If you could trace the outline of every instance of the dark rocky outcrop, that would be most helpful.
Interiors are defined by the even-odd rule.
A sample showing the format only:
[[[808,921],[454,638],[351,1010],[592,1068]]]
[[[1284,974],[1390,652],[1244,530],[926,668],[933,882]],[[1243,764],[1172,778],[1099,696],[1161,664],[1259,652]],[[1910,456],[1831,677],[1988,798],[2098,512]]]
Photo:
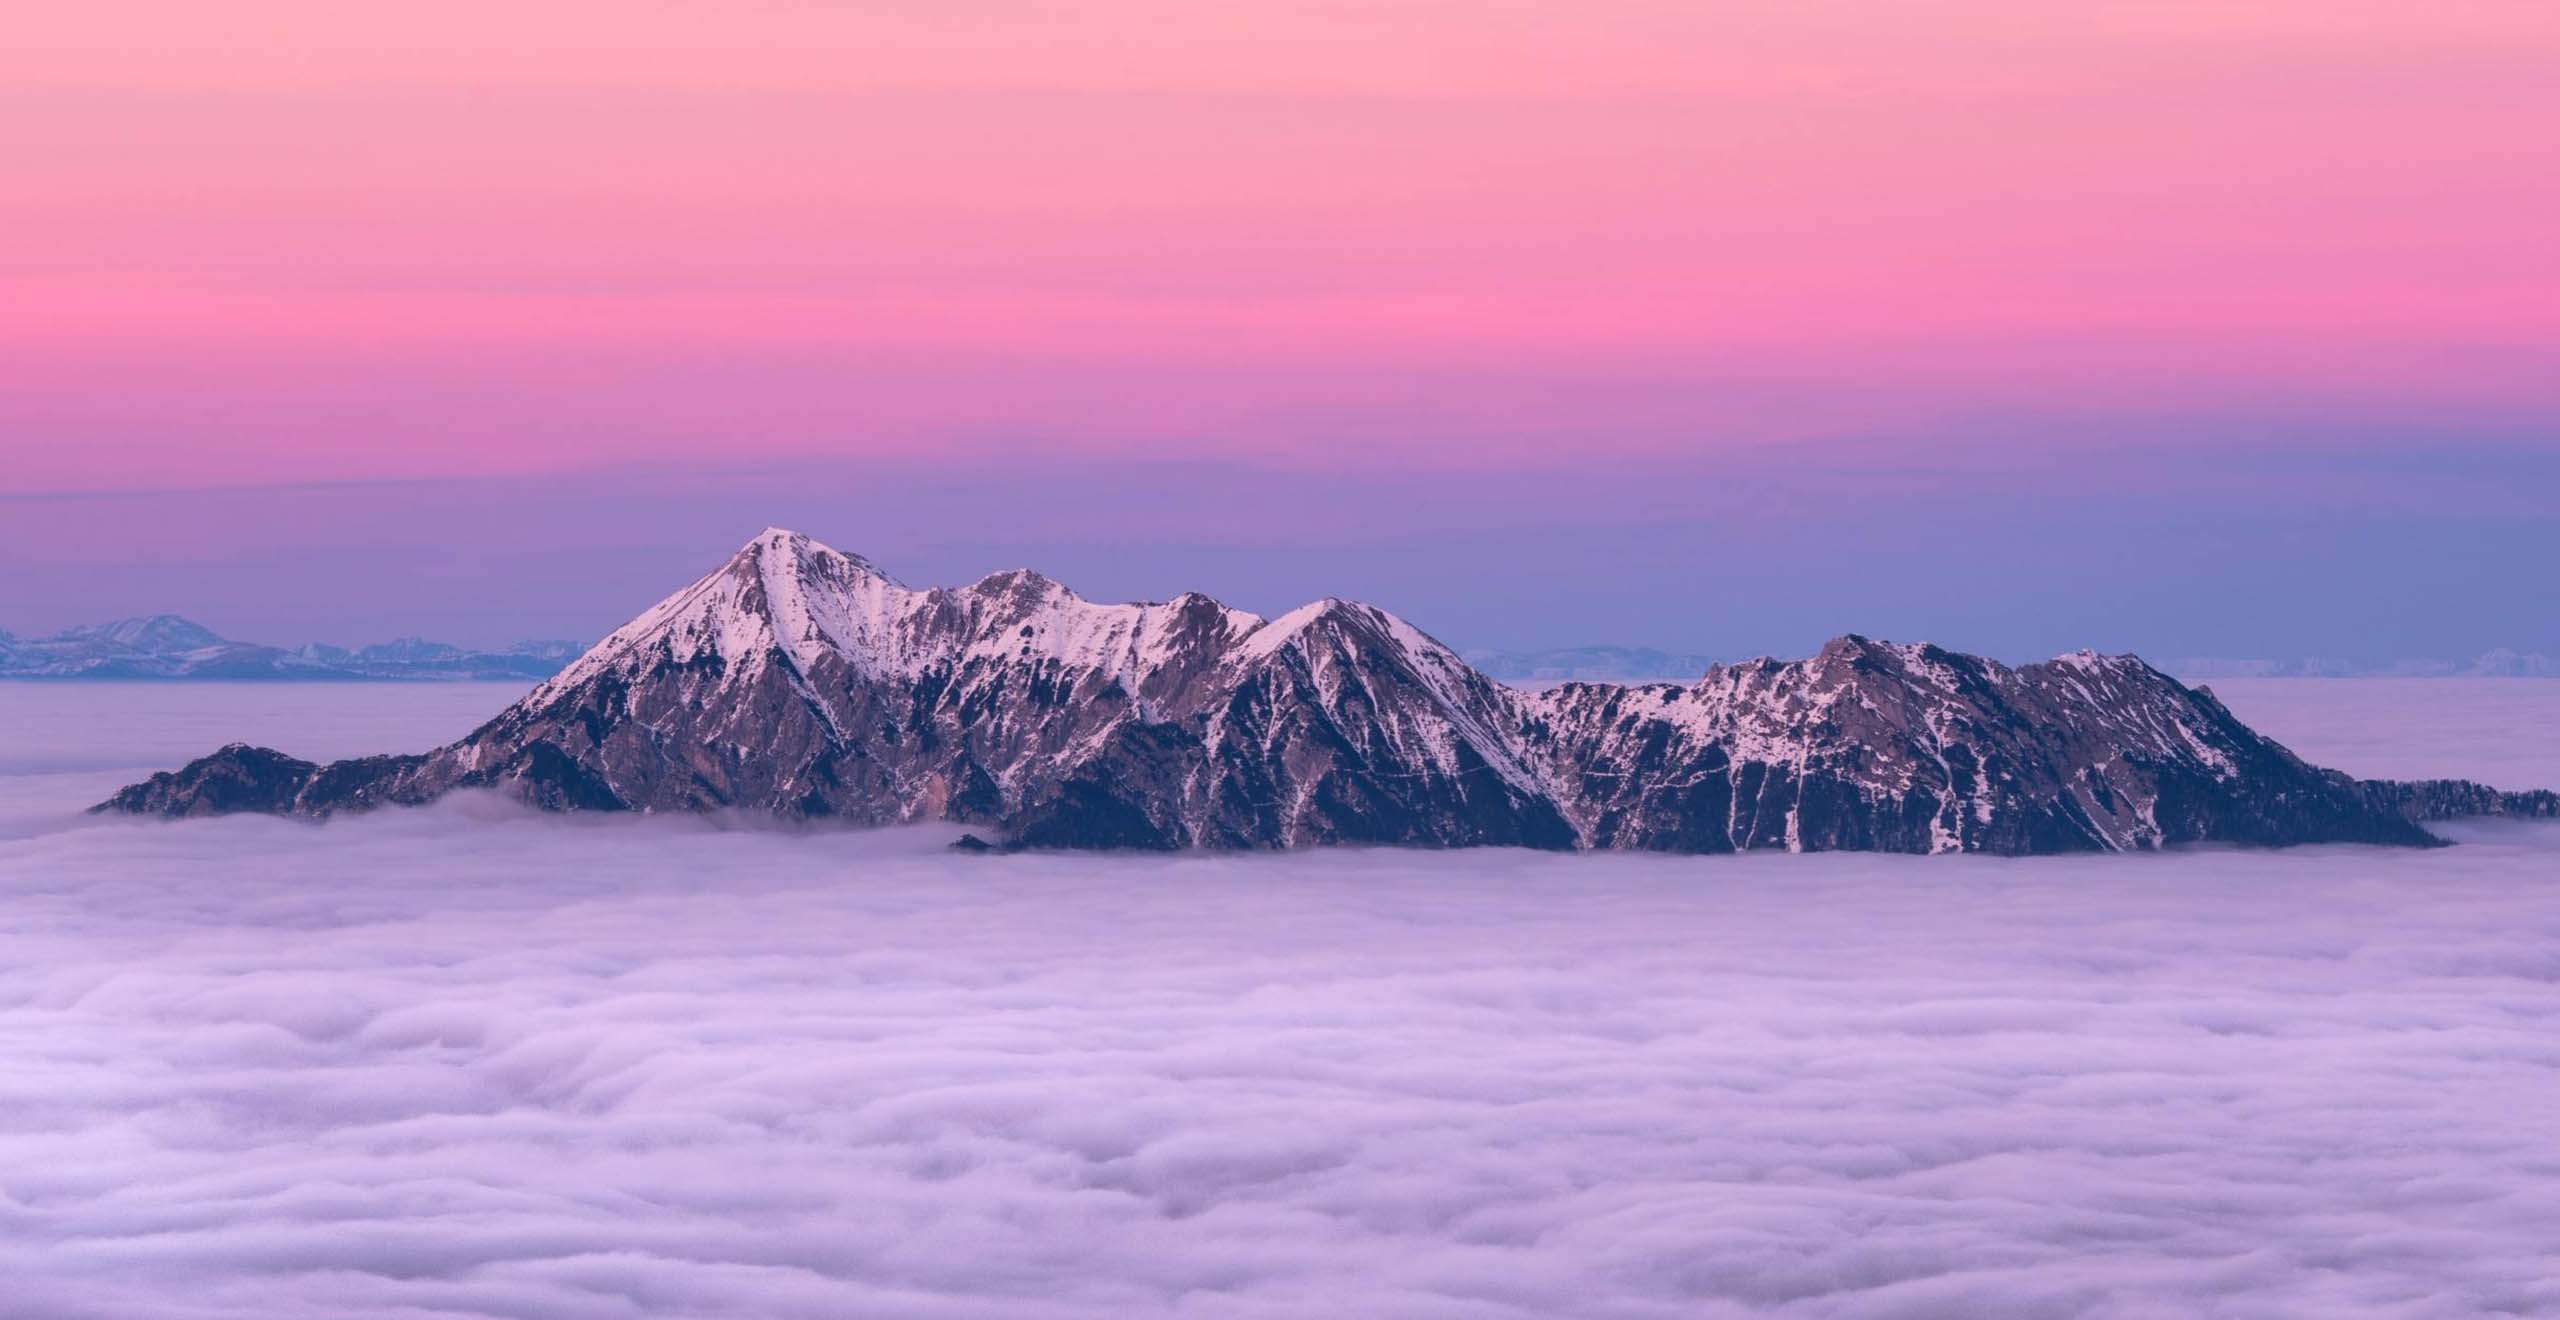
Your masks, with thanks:
[[[119,791],[96,810],[176,817],[252,812],[321,816],[335,811],[425,801],[425,796],[399,796],[383,791],[429,759],[423,755],[377,756],[320,764],[300,760],[271,749],[234,742],[173,772],[164,772]]]
[[[156,774],[144,782],[123,788],[99,808],[131,813],[178,817],[251,812],[292,813],[300,810],[301,795],[321,767],[271,749],[234,742],[175,771]]]
[[[311,816],[489,788],[546,809],[672,811],[738,808],[864,824],[943,819],[984,827],[1015,847],[1266,848],[1338,843],[1726,852],[1756,849],[2030,853],[2148,849],[2183,843],[2438,842],[2419,822],[2466,814],[2551,814],[2550,794],[2499,794],[2475,785],[2366,783],[2310,766],[2242,724],[2216,701],[2131,658],[2081,654],[2014,668],[1940,649],[1841,637],[1807,660],[1712,667],[1695,684],[1569,684],[1537,694],[1497,685],[1404,621],[1369,606],[1328,599],[1268,621],[1193,594],[1163,604],[1093,605],[1036,573],[1002,573],[960,589],[908,590],[857,558],[775,530],[618,632],[463,740],[425,754],[318,765],[240,745],[122,792],[100,808],[175,816],[256,810]]]

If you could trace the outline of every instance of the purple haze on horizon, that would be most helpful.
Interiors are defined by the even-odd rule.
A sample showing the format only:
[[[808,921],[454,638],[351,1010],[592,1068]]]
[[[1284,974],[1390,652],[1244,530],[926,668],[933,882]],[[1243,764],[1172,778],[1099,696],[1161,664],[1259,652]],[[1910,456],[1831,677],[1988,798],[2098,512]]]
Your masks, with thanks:
[[[119,615],[175,610],[247,640],[360,642],[416,633],[478,645],[557,636],[593,639],[712,566],[763,525],[786,524],[868,557],[910,584],[961,583],[1002,568],[1036,567],[1094,599],[1165,598],[1193,588],[1266,613],[1330,594],[1373,600],[1456,645],[1535,648],[1611,641],[1720,655],[1803,654],[1841,631],[1935,642],[2018,660],[2089,646],[2153,657],[2326,655],[2367,661],[2472,655],[2497,646],[2560,653],[2547,565],[2560,561],[2560,454],[2508,440],[2427,450],[2128,447],[2026,464],[2000,452],[1948,453],[1926,462],[1877,446],[1804,447],[1743,457],[1431,473],[1193,462],[748,463],[729,468],[0,498],[0,556],[23,570],[0,579],[0,625],[25,635]]]

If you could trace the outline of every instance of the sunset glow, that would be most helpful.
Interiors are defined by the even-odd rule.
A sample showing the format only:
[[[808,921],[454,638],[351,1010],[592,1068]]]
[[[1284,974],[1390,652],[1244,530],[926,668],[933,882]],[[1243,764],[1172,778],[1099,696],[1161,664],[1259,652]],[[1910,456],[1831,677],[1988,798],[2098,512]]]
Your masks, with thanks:
[[[1654,453],[1864,434],[1998,412],[2212,406],[2235,395],[2498,424],[2553,414],[2544,346],[2560,328],[2560,173],[2544,140],[2559,111],[2560,17],[2535,3],[1931,4],[1231,5],[347,4],[98,4],[22,17],[0,57],[1,348],[11,492],[479,474],[728,454],[895,455],[942,444],[1007,445],[1053,454],[1236,454],[1424,462],[1571,445]]]

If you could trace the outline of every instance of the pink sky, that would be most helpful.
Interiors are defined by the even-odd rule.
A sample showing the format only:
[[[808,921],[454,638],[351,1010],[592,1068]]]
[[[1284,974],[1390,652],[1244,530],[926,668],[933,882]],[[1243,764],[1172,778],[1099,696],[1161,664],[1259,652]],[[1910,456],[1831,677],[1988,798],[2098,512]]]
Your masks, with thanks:
[[[1655,456],[1823,437],[1940,432],[1965,418],[2254,406],[2507,426],[2560,414],[2548,358],[2560,335],[2560,7],[2538,0],[2045,3],[2041,0],[1041,3],[1026,0],[454,3],[85,1],[18,16],[0,55],[0,493],[530,472],[744,455],[916,456],[952,445],[1075,456],[1204,449],[1278,463],[1521,463],[1585,445]]]

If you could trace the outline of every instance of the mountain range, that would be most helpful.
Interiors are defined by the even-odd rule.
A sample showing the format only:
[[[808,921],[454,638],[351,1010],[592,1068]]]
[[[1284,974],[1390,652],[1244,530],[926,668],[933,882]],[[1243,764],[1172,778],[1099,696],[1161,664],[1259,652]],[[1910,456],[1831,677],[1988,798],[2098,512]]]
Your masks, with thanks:
[[[38,679],[372,681],[541,679],[555,673],[582,649],[575,642],[530,640],[498,651],[479,651],[413,637],[352,649],[316,643],[290,649],[231,640],[175,614],[158,614],[75,628],[44,637],[24,639],[0,631],[0,679]]]
[[[2206,680],[2225,678],[2344,678],[2363,677],[2560,678],[2560,660],[2539,652],[2523,652],[2508,648],[2494,648],[2468,660],[2407,659],[2385,663],[2359,662],[2333,658],[2247,659],[2197,657],[2172,662],[2169,669],[2182,677]]]
[[[184,617],[166,613],[110,621],[35,638],[20,638],[0,629],[0,679],[199,679],[317,681],[348,679],[375,681],[543,679],[556,673],[580,653],[579,643],[555,640],[525,641],[492,652],[410,637],[351,649],[317,642],[291,648],[230,640]],[[1548,687],[1568,682],[1690,681],[1719,662],[1708,655],[1637,646],[1588,645],[1536,650],[1470,649],[1460,656],[1481,675],[1517,686]],[[2411,659],[2381,663],[2314,657],[2283,659],[2195,657],[2168,662],[2165,671],[2188,680],[2270,677],[2560,677],[2560,658],[2498,647],[2469,660]]]
[[[1759,849],[2027,853],[2152,849],[2189,842],[2435,844],[2424,821],[2471,814],[2560,815],[2560,795],[2504,792],[2461,781],[2362,781],[2311,766],[2244,725],[2217,701],[2133,658],[2081,652],[2015,668],[1938,648],[1840,636],[1808,659],[1713,666],[1691,683],[1568,683],[1537,693],[1496,683],[1415,626],[1376,607],[1330,597],[1268,619],[1193,593],[1162,603],[1096,604],[1028,570],[998,573],[961,588],[908,589],[866,561],[783,529],[768,529],[711,572],[633,620],[460,741],[422,753],[316,764],[240,743],[121,791],[98,809],[180,817],[247,810],[315,817],[482,788],[553,810],[750,811],[869,824],[935,819],[977,825],[1021,847],[1278,848],[1348,843],[1718,852]]]
[[[1545,686],[1568,681],[1616,682],[1673,679],[1690,681],[1715,663],[1713,658],[1697,654],[1670,652],[1648,647],[1597,645],[1543,650],[1468,650],[1462,657],[1481,674],[1504,682],[1532,686]]]

